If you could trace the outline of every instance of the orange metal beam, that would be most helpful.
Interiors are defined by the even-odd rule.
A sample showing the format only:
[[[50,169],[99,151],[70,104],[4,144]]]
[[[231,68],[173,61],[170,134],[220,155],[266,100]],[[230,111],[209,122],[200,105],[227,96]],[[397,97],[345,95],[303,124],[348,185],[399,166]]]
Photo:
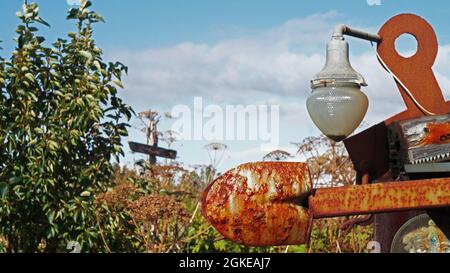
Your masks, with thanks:
[[[313,195],[309,197],[309,206],[314,218],[320,218],[381,213],[398,211],[415,210],[444,207],[450,207],[450,178],[395,182],[345,187],[317,189]]]

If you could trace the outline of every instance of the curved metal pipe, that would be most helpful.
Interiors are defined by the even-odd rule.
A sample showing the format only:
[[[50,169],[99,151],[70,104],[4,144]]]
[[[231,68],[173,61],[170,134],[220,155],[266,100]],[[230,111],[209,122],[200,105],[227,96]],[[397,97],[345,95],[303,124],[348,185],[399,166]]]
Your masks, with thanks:
[[[382,42],[381,41],[381,37],[378,35],[355,29],[350,28],[349,26],[343,25],[337,25],[334,29],[332,37],[334,38],[332,39],[339,39],[343,40],[345,38],[342,36],[346,35],[366,40],[378,43]]]

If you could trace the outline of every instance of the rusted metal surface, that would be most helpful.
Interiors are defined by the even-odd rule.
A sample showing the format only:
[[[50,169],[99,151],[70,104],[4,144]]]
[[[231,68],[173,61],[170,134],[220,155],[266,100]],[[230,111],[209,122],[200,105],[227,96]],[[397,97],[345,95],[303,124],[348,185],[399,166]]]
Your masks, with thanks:
[[[444,122],[436,122],[428,123],[426,127],[426,132],[427,132],[426,136],[422,139],[421,140],[420,144],[421,146],[433,144],[445,144],[450,143],[450,115],[446,115],[448,119]]]
[[[310,176],[307,165],[302,163],[259,162],[246,164],[227,172],[208,186],[202,197],[202,213],[216,229],[226,238],[238,243],[250,246],[269,246],[278,245],[301,244],[308,241],[312,218],[319,218],[382,213],[437,208],[450,206],[450,178],[371,184],[333,188],[324,188],[313,190]]]
[[[450,143],[450,115],[441,115],[443,116],[422,117],[424,118],[412,119],[403,121],[396,123],[398,124],[399,134],[401,134],[405,140],[405,145],[408,148],[413,148],[422,147],[430,145],[437,145]]]
[[[442,162],[450,159],[450,115],[437,116],[425,117],[398,122],[389,125],[388,136],[391,156],[390,161],[395,161],[398,166],[394,166],[402,172],[405,164],[418,164],[434,162]]]
[[[357,174],[356,180],[358,184],[363,183],[362,179],[365,174],[368,174],[370,182],[377,180],[387,175],[388,177],[389,167],[389,154],[387,134],[387,127],[384,122],[376,125],[356,135],[345,140],[344,143]]]
[[[302,244],[308,241],[312,217],[307,209],[301,205],[301,201],[305,199],[312,189],[312,183],[307,165],[302,163],[287,163],[262,162],[245,164],[224,174],[212,183],[205,191],[202,197],[202,213],[216,229],[226,238],[238,243],[250,246],[267,246],[297,244]]]
[[[309,198],[309,204],[311,212],[315,218],[335,217],[339,216],[358,215],[409,210],[414,210],[444,207],[450,206],[450,178],[444,178],[442,179],[437,179],[384,183],[336,188],[326,188],[316,190],[315,194]]]
[[[411,14],[400,14],[387,21],[379,31],[379,35],[383,40],[378,46],[378,53],[392,72],[397,75],[400,79],[408,88],[419,103],[428,110],[439,115],[450,113],[450,102],[446,102],[432,69],[438,53],[438,44],[435,32],[431,25],[421,17]],[[398,85],[399,90],[406,105],[407,110],[392,117],[385,121],[387,125],[396,121],[424,116],[424,114],[404,91],[402,87]],[[402,56],[397,52],[395,44],[396,39],[403,34],[411,34],[416,38],[418,46],[416,54],[408,58]]]
[[[431,25],[419,16],[411,14],[400,14],[387,21],[378,32],[382,40],[377,49],[378,53],[392,72],[405,84],[419,103],[428,110],[440,115],[450,113],[450,101],[446,102],[432,69],[438,50],[437,38],[434,30]],[[426,116],[405,92],[402,87],[397,85],[405,104],[406,110],[365,131],[346,140],[345,144],[359,177],[357,181],[361,182],[361,173],[369,172],[372,180],[380,179],[389,171],[389,162],[386,126],[398,121]],[[416,38],[418,46],[416,55],[408,58],[402,56],[396,51],[395,40],[403,34],[411,34]]]

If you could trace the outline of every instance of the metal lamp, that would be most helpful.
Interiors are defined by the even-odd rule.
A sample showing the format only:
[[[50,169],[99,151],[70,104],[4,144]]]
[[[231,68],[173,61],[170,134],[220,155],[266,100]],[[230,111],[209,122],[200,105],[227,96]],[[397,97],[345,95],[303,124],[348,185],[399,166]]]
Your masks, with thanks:
[[[366,82],[362,75],[354,70],[351,65],[349,59],[349,46],[344,38],[344,34],[372,41],[380,42],[379,36],[352,29],[343,25],[339,25],[335,29],[331,40],[327,46],[326,64],[322,71],[313,77],[311,84],[312,92],[307,101],[307,109],[315,125],[328,137],[338,142],[345,139],[356,130],[366,115],[368,107],[368,100],[365,94],[361,92],[361,87],[367,86]]]

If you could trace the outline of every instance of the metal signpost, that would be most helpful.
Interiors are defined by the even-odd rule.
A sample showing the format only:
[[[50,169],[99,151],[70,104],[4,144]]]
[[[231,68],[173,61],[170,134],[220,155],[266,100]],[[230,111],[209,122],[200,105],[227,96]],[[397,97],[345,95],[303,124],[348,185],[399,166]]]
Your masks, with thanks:
[[[176,159],[177,151],[158,147],[159,139],[157,126],[159,122],[160,118],[157,112],[149,110],[144,112],[139,113],[139,118],[144,119],[142,118],[148,119],[148,123],[143,131],[147,134],[147,144],[142,144],[134,142],[129,142],[130,149],[134,152],[148,155],[148,157],[150,164],[156,164],[157,157],[160,157],[170,159]]]

